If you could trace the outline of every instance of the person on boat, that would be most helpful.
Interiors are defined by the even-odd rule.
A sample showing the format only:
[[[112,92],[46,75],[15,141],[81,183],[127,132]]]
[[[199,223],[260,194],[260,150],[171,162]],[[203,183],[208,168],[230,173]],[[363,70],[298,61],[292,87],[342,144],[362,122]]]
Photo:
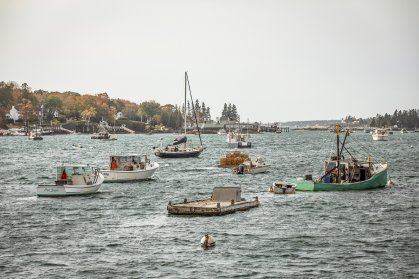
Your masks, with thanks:
[[[63,180],[67,180],[68,178],[67,174],[66,173],[65,169],[64,169],[61,175],[60,179]]]
[[[116,170],[117,168],[117,163],[114,157],[112,157],[111,164],[111,170]]]

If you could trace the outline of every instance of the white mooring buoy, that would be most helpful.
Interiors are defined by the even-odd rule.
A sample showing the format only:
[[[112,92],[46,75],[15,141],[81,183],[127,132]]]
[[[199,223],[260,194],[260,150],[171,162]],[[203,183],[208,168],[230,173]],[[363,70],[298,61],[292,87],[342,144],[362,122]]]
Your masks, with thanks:
[[[215,238],[211,235],[209,234],[205,234],[201,239],[201,246],[205,248],[211,247],[215,246],[216,242]]]
[[[389,185],[390,187],[395,186],[395,183],[390,179],[392,178],[390,178],[387,183],[388,187]]]

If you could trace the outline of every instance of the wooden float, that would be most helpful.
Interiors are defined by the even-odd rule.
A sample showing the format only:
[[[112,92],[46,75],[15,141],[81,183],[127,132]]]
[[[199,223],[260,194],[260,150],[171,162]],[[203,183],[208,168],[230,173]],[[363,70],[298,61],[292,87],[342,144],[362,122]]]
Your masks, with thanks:
[[[167,206],[168,214],[181,215],[189,215],[212,216],[223,215],[245,210],[259,206],[259,202],[258,197],[251,201],[247,201],[241,198],[241,187],[214,187],[212,197],[208,199],[188,201],[186,198],[182,203],[172,203],[170,200]]]

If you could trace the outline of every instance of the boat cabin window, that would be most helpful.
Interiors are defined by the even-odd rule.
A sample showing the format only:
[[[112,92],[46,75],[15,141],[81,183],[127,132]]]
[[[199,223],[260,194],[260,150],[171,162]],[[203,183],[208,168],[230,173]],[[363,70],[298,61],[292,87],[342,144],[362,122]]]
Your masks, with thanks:
[[[147,156],[133,155],[129,156],[111,156],[110,159],[110,166],[112,170],[119,170],[128,171],[138,169],[143,169],[146,161],[147,161]]]
[[[333,162],[327,162],[326,165],[326,169],[325,167],[326,172],[329,172],[337,166],[337,162],[331,161]]]
[[[57,167],[57,180],[62,180],[63,174],[64,172],[66,178],[64,179],[69,179],[74,175],[87,175],[92,174],[92,172],[91,167],[85,166],[59,166],[61,167]]]

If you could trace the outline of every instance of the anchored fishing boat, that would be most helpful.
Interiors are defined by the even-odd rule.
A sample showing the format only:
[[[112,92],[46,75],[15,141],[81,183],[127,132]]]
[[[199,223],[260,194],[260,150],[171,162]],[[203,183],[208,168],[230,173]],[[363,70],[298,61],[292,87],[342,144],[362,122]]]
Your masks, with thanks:
[[[226,141],[228,143],[228,147],[231,148],[251,148],[252,145],[250,141],[250,136],[249,134],[245,134],[238,131],[233,131],[235,132],[228,132]]]
[[[214,187],[212,196],[209,199],[188,201],[186,198],[182,203],[172,203],[170,200],[167,206],[168,214],[181,215],[191,215],[212,216],[229,214],[238,211],[248,210],[248,209],[259,206],[259,201],[257,196],[254,200],[247,201],[241,197],[241,187]]]
[[[81,195],[95,193],[100,187],[104,180],[103,176],[98,168],[94,168],[87,165],[63,165],[56,168],[56,179],[54,184],[39,184],[36,189],[38,196],[47,196],[51,197],[58,196],[68,196]]]
[[[196,157],[200,155],[204,149],[202,142],[200,131],[192,97],[188,75],[185,71],[185,95],[184,118],[184,134],[176,138],[173,143],[164,147],[161,141],[159,148],[154,148],[155,150],[154,154],[159,157],[166,158],[185,158]],[[191,141],[188,141],[186,134],[186,123],[187,119],[186,106],[186,98],[188,89],[190,94],[193,112],[200,141],[200,146],[196,147],[193,146]]]
[[[249,159],[246,160],[237,167],[232,170],[237,174],[247,174],[245,173],[254,174],[263,173],[269,170],[270,165],[266,163],[263,159],[259,157],[256,161],[253,161]]]
[[[37,126],[31,131],[30,131],[29,135],[29,139],[34,140],[43,140],[42,133],[42,128],[38,128]]]
[[[342,144],[339,138],[340,129],[340,125],[336,123],[336,139],[337,145],[336,154],[324,162],[324,169],[322,175],[314,181],[310,179],[302,180],[291,180],[290,182],[296,184],[296,190],[309,191],[330,191],[353,190],[366,190],[384,187],[387,185],[387,179],[388,163],[374,163],[369,155],[366,160],[359,160],[352,155],[345,146],[349,134],[349,130],[346,131]],[[345,150],[350,159],[346,159],[343,152]]]
[[[151,178],[155,172],[159,168],[159,164],[155,162],[151,162],[149,158],[145,155],[139,155],[136,154],[132,155],[114,155],[110,156],[109,169],[100,170],[104,177],[104,182],[120,182],[135,181],[147,179]]]
[[[107,130],[103,130],[98,133],[91,136],[91,139],[96,139],[107,140],[111,139],[111,137],[108,131]]]
[[[375,129],[372,134],[372,136],[373,140],[378,141],[388,141],[389,137],[389,133],[387,129]]]

